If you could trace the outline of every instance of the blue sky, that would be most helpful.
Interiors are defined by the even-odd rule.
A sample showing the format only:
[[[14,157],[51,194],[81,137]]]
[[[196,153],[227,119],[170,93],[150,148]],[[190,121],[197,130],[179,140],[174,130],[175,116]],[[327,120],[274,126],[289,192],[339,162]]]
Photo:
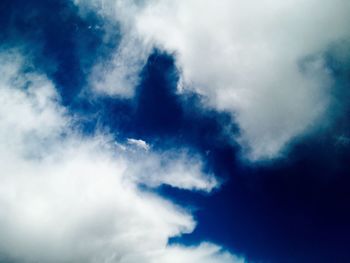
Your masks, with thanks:
[[[164,263],[311,262],[349,262],[350,230],[349,195],[350,177],[349,89],[350,35],[348,31],[350,5],[345,0],[303,1],[228,1],[167,0],[147,1],[93,0],[11,1],[3,0],[0,4],[0,161],[1,168],[0,207],[0,262],[128,262]]]

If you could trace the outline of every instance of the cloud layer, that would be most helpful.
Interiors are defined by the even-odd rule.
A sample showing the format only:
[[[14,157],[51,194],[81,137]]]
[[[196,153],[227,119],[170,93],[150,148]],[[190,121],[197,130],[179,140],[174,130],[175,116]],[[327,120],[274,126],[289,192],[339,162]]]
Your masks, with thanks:
[[[290,141],[308,131],[312,131],[326,114],[329,107],[332,81],[323,53],[335,42],[350,38],[348,32],[350,4],[347,0],[304,1],[298,0],[286,1],[266,0],[262,1],[226,0],[220,2],[209,0],[204,1],[194,0],[171,1],[167,0],[141,1],[93,1],[75,1],[82,8],[91,7],[99,12],[105,19],[117,21],[122,29],[122,41],[113,58],[113,64],[109,63],[108,71],[99,70],[92,75],[94,85],[100,90],[101,84],[109,95],[132,96],[138,74],[152,46],[174,53],[182,79],[179,85],[180,90],[191,89],[205,96],[205,105],[224,111],[228,111],[239,125],[241,131],[240,136],[235,138],[242,146],[245,152],[245,156],[254,161],[274,158],[280,156]],[[96,84],[97,74],[105,74],[105,80]],[[133,77],[122,72],[132,72]],[[123,77],[120,82],[121,73]]]
[[[192,231],[196,224],[190,213],[150,191],[140,190],[138,185],[143,184],[153,187],[165,184],[184,189],[209,191],[218,184],[213,177],[202,173],[201,162],[199,158],[189,156],[185,151],[179,153],[173,152],[158,153],[148,149],[115,143],[108,134],[98,133],[93,136],[84,136],[74,128],[79,119],[73,117],[60,105],[59,98],[52,83],[44,76],[33,71],[31,65],[18,51],[8,50],[0,54],[0,72],[2,77],[0,83],[0,164],[2,168],[0,190],[0,255],[19,262],[148,262],[171,263],[178,259],[185,263],[210,262],[240,262],[244,261],[210,243],[203,243],[198,246],[188,247],[177,245],[168,245],[168,238]]]

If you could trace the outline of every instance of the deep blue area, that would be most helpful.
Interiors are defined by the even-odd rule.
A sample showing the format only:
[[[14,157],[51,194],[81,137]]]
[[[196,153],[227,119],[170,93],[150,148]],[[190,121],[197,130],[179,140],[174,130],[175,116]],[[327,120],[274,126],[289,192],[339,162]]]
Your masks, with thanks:
[[[334,111],[333,121],[321,130],[296,142],[287,159],[264,166],[251,167],[238,160],[239,149],[223,130],[229,128],[232,134],[239,132],[228,114],[217,112],[201,107],[201,97],[190,93],[180,96],[175,93],[178,75],[172,55],[154,50],[140,76],[141,80],[134,99],[128,100],[104,97],[91,99],[87,96],[80,96],[82,88],[86,85],[89,72],[96,61],[107,57],[118,43],[119,38],[117,24],[115,34],[108,43],[103,43],[103,26],[93,31],[90,26],[101,25],[101,19],[92,13],[84,19],[79,17],[77,8],[68,1],[2,0],[0,4],[0,39],[2,47],[23,47],[33,58],[35,67],[49,76],[56,85],[64,103],[72,113],[82,116],[81,130],[89,134],[99,127],[109,128],[120,141],[130,137],[143,139],[151,143],[156,150],[185,147],[201,155],[206,162],[206,168],[224,181],[222,188],[210,195],[181,191],[165,186],[157,191],[181,204],[199,208],[194,212],[199,224],[194,233],[170,241],[192,244],[204,240],[209,240],[223,245],[233,252],[243,255],[253,262],[350,262],[350,176],[349,103],[349,67],[333,58],[331,53],[326,56],[336,80],[336,86],[333,92],[337,105]]]

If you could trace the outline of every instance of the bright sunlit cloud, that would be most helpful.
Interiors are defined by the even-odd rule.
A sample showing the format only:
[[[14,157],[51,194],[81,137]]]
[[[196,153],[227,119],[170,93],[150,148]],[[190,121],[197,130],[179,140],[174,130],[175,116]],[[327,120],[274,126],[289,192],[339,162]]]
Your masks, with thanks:
[[[213,177],[203,173],[200,159],[189,155],[185,151],[158,153],[151,150],[146,142],[129,138],[129,144],[119,147],[108,134],[100,133],[88,137],[81,134],[74,127],[79,120],[70,116],[68,111],[60,104],[58,95],[51,81],[44,76],[31,70],[29,61],[16,50],[5,50],[0,55],[0,157],[1,174],[0,195],[0,254],[19,262],[63,262],[86,263],[117,262],[134,263],[138,262],[163,263],[181,262],[188,263],[208,262],[209,263],[244,262],[244,260],[234,256],[214,244],[206,243],[191,247],[176,245],[168,245],[168,238],[191,232],[194,228],[196,223],[190,212],[163,198],[149,191],[140,190],[138,184],[144,184],[153,187],[166,184],[183,189],[209,191],[218,184]],[[130,149],[130,143],[137,148]]]
[[[321,2],[314,0],[293,0],[287,1],[265,0],[261,1],[231,0],[216,1],[184,0],[174,1],[164,0],[142,1],[97,0],[83,1],[74,1],[81,9],[92,8],[107,20],[117,21],[122,29],[122,40],[114,55],[112,62],[108,62],[109,70],[101,70],[99,64],[91,77],[93,86],[109,95],[132,96],[139,73],[153,47],[159,48],[175,54],[177,66],[181,73],[181,89],[191,89],[206,97],[205,106],[229,112],[237,122],[241,130],[240,136],[233,138],[241,144],[246,157],[253,161],[271,159],[279,157],[293,139],[315,128],[323,119],[329,109],[332,80],[323,55],[329,46],[344,39],[349,39],[350,3],[346,0],[326,0]]]

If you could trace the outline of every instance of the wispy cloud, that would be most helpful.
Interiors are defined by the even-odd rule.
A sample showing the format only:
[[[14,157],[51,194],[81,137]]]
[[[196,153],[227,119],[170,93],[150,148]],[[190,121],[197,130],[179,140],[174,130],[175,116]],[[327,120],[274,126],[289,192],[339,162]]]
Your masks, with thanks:
[[[129,138],[128,137],[127,142],[129,145],[133,145],[146,151],[148,151],[150,149],[150,145],[145,142],[146,141],[139,139]]]

